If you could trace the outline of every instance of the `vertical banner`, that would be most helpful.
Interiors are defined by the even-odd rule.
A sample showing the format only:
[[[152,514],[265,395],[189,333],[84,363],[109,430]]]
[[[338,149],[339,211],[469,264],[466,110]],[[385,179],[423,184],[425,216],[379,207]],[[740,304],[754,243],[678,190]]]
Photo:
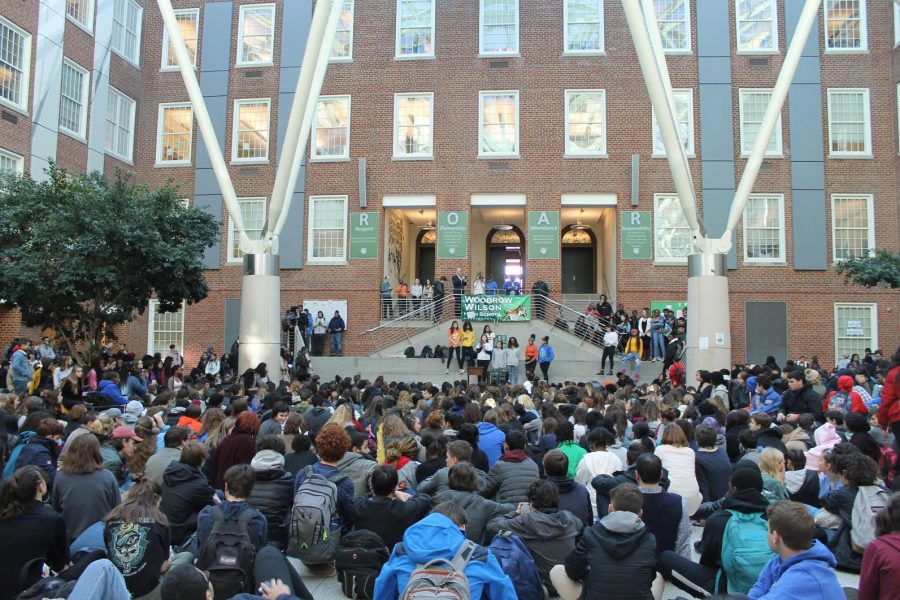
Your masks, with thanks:
[[[538,259],[559,260],[560,234],[559,225],[560,215],[559,211],[528,211],[528,229],[527,233],[528,247],[528,258],[532,260]]]
[[[652,259],[652,224],[650,211],[622,211],[621,216],[621,259]]]
[[[468,237],[468,211],[438,211],[437,238],[437,259],[467,259]]]
[[[378,259],[379,212],[351,212],[350,217],[350,259]]]

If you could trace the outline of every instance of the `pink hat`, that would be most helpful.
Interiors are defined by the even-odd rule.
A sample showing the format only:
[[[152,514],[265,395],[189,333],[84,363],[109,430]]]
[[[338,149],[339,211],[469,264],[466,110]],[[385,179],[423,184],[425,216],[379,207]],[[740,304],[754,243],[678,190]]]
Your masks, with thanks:
[[[114,439],[131,439],[134,441],[139,443],[143,441],[142,438],[138,437],[130,427],[124,425],[120,425],[113,430],[112,437]]]

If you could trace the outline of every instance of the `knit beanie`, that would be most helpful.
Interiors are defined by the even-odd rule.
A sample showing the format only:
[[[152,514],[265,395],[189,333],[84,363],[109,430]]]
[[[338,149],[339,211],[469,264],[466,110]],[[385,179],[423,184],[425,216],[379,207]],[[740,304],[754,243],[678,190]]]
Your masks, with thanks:
[[[278,452],[269,449],[259,451],[254,457],[251,462],[251,467],[256,471],[268,471],[272,470],[283,469],[285,462],[284,456]]]
[[[731,486],[737,491],[741,491],[753,489],[761,492],[763,487],[763,482],[761,472],[758,465],[750,461],[742,461],[732,474],[730,481]]]

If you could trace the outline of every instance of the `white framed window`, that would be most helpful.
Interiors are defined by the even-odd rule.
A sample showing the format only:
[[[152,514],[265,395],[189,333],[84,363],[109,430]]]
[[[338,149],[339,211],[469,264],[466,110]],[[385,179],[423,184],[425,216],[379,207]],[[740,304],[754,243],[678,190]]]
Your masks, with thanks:
[[[252,240],[260,239],[266,218],[267,205],[265,197],[257,198],[237,198],[246,234]],[[240,263],[244,254],[240,248],[240,240],[234,229],[233,221],[229,218],[228,235],[228,248],[227,263]]]
[[[240,6],[237,47],[237,66],[250,66],[269,65],[273,63],[274,49],[274,38],[275,4],[252,4]]]
[[[351,96],[320,96],[313,125],[312,138],[313,142],[312,155],[312,160],[349,160]]]
[[[93,27],[93,22],[94,0],[66,0],[66,14],[69,19],[85,30],[90,33]]]
[[[878,348],[877,313],[877,303],[834,303],[835,344],[835,358],[839,359],[846,354],[849,358],[854,354],[864,355],[865,348]]]
[[[606,156],[606,148],[605,89],[592,89],[590,90],[565,90],[565,123],[566,135],[565,152],[566,156]]]
[[[743,221],[743,233],[744,261],[750,263],[780,263],[785,261],[785,244],[784,199],[782,194],[774,195],[751,195],[744,210]]]
[[[663,50],[668,54],[691,53],[691,33],[690,4],[689,0],[654,0],[656,13]]]
[[[433,93],[412,93],[408,94],[394,94],[394,145],[393,158],[400,159],[433,158]]]
[[[64,59],[61,78],[60,115],[59,127],[61,131],[72,135],[80,139],[84,139],[86,134],[87,106],[90,76],[88,71],[68,59]]]
[[[893,5],[893,12],[894,34],[894,47],[900,46],[900,7],[895,2]]]
[[[692,157],[695,153],[694,144],[694,122],[693,99],[693,89],[673,89],[676,123],[679,137],[687,155]],[[658,157],[665,156],[665,147],[654,110],[652,116],[653,155]]]
[[[135,100],[110,87],[108,97],[106,124],[105,147],[107,153],[128,162],[132,161],[135,106]]]
[[[396,33],[396,58],[430,58],[435,56],[434,44],[435,40],[435,0],[397,0]]]
[[[519,9],[518,0],[480,0],[479,23],[480,38],[479,51],[481,55],[489,56],[498,55],[516,55],[519,51]]]
[[[175,345],[176,349],[182,350],[184,346],[184,303],[179,311],[162,313],[159,312],[159,301],[155,299],[150,299],[148,309],[148,339],[147,352],[150,356],[158,353],[165,355],[169,350],[170,345]]]
[[[571,54],[602,54],[605,48],[603,7],[603,0],[564,0],[564,53]]]
[[[737,49],[738,53],[769,53],[778,51],[777,0],[737,0],[735,9],[736,23]]]
[[[848,195],[834,194],[832,198],[832,246],[833,260],[838,261],[854,257],[859,257],[869,255],[874,251],[875,245],[873,195]]]
[[[519,154],[519,91],[480,91],[479,96],[479,141],[478,154],[479,158],[517,158]]]
[[[829,141],[829,155],[833,158],[867,156],[871,156],[872,150],[869,90],[865,88],[840,88],[827,90]]]
[[[191,103],[169,103],[159,105],[158,116],[156,165],[161,166],[170,166],[187,165],[191,163],[193,120]]]
[[[354,9],[354,0],[344,0],[340,19],[337,28],[329,60],[332,62],[352,62],[353,44]]]
[[[346,263],[346,251],[348,196],[310,196],[308,248],[307,263]]]
[[[825,52],[858,52],[867,50],[866,0],[825,0],[824,15],[825,39]]]
[[[183,38],[193,66],[196,67],[196,59],[198,51],[199,35],[199,9],[183,9],[174,11],[178,27]],[[172,45],[169,40],[168,28],[163,27],[163,41],[161,67],[161,71],[177,71],[178,67]]]
[[[232,155],[232,162],[268,162],[269,156],[269,138],[271,100],[267,99],[255,99],[235,100],[233,115]]]
[[[662,264],[686,264],[688,255],[692,252],[693,236],[676,194],[655,194],[654,199],[654,229],[655,251],[655,263]]]
[[[24,158],[17,154],[4,150],[0,149],[0,173],[13,173],[21,175],[24,171]]]
[[[740,135],[741,155],[746,157],[750,154],[759,134],[764,115],[772,95],[772,89],[739,89]],[[766,156],[783,156],[782,135],[782,126],[781,115],[779,114],[776,125],[766,150]]]
[[[140,42],[143,8],[132,0],[114,0],[111,49],[128,61],[136,65],[139,65],[140,49]]]
[[[32,36],[9,21],[0,16],[0,103],[27,113]]]

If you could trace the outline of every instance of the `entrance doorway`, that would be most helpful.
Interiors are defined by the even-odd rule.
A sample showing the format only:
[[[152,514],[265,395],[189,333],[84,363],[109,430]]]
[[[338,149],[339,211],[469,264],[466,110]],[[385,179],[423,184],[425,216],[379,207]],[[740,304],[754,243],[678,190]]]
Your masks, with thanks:
[[[577,224],[568,226],[563,229],[561,241],[562,259],[562,290],[564,294],[591,294],[596,292],[596,238],[590,226]]]
[[[487,255],[486,260],[487,270],[484,274],[486,278],[491,275],[497,284],[498,289],[502,289],[506,278],[522,283],[524,272],[524,251],[523,246],[524,236],[521,230],[515,225],[501,225],[500,228],[493,228],[489,230],[486,242]]]
[[[416,241],[416,258],[415,275],[424,286],[426,280],[435,281],[435,262],[436,230],[427,228],[421,230],[418,235]]]

